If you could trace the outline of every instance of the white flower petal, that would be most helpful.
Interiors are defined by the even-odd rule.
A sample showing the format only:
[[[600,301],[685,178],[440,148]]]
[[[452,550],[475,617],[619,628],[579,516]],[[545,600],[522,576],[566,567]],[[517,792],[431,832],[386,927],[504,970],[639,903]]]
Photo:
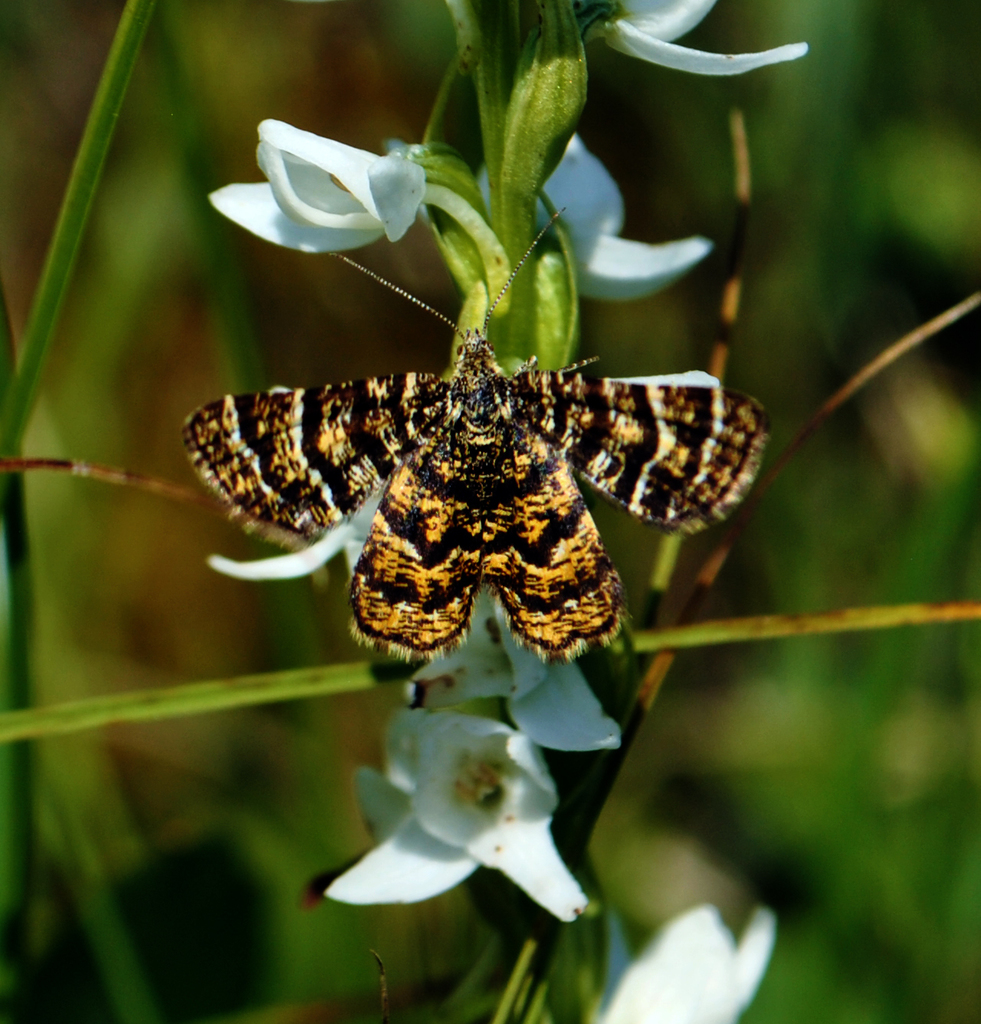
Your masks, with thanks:
[[[549,819],[522,821],[517,819],[502,822],[500,826],[479,836],[468,845],[468,852],[486,866],[500,869],[533,899],[562,921],[572,921],[584,911],[588,901],[578,884],[558,854],[549,827]]]
[[[377,213],[385,227],[386,235],[390,241],[398,241],[413,223],[426,190],[426,177],[424,169],[396,152],[375,160],[368,170],[368,180]]]
[[[351,529],[343,543],[343,547],[349,575],[353,575],[354,569],[371,529],[374,517],[382,494],[378,493],[368,498],[362,506],[346,523]]]
[[[704,52],[661,40],[645,33],[623,17],[611,25],[605,37],[608,44],[617,50],[653,63],[679,70],[708,75],[723,75],[740,74],[766,65],[798,59],[808,52],[807,43],[789,44],[758,53],[731,55]]]
[[[606,716],[578,666],[573,663],[563,663],[549,666],[546,681],[520,698],[513,698],[510,703],[511,714],[516,724],[534,742],[546,748],[572,751],[617,748],[620,743],[620,730],[616,722]]]
[[[703,20],[715,4],[717,0],[625,0],[624,6],[629,20],[647,33],[663,40],[670,41],[688,32]]]
[[[339,901],[353,904],[404,903],[418,902],[446,891],[467,878],[478,867],[478,862],[459,848],[446,845],[424,831],[414,819],[410,819],[391,837],[365,855],[356,865],[340,876],[327,889],[325,895]]]
[[[210,194],[209,199],[218,211],[250,232],[270,242],[301,251],[314,253],[332,251],[342,251],[366,245],[383,236],[384,230],[380,222],[369,228],[350,226],[332,228],[303,226],[286,216],[278,204],[268,183],[228,185]]]
[[[619,987],[620,983],[633,961],[632,953],[628,945],[621,918],[612,907],[607,914],[608,943],[607,948],[606,978],[599,1008],[594,1016],[597,1021],[602,1021]]]
[[[246,561],[235,561],[219,555],[208,556],[207,564],[216,571],[228,576],[249,580],[273,580],[294,578],[311,574],[335,556],[356,534],[355,528],[347,522],[327,532],[321,539],[301,551],[263,559]]]
[[[476,602],[471,632],[464,645],[448,656],[439,658],[419,669],[412,677],[410,684],[414,706],[431,708],[444,707],[483,697],[509,696],[513,690],[514,680],[509,659],[502,644],[502,630],[498,623],[493,602],[486,591],[482,591]],[[503,635],[510,639],[505,625]]]
[[[719,387],[721,383],[719,379],[702,370],[695,370],[672,374],[631,377],[624,377],[610,378],[625,383],[659,387],[707,387],[712,388]]]
[[[416,788],[419,763],[421,735],[428,720],[428,713],[421,710],[406,709],[396,713],[389,726],[386,741],[387,776],[392,783],[406,793],[413,793]]]
[[[540,749],[530,738],[519,731],[509,730],[510,734],[507,741],[507,750],[512,759],[529,777],[540,792],[531,794],[532,799],[523,802],[519,808],[523,815],[530,818],[539,815],[550,814],[558,801],[556,787]]]
[[[754,996],[771,957],[776,935],[776,917],[768,908],[758,907],[740,939],[736,956],[736,992],[742,1008],[746,1007]]]
[[[574,134],[570,140],[561,161],[546,184],[545,190],[554,207],[561,211],[573,234],[586,239],[598,234],[618,235],[623,226],[624,206],[622,196],[616,182],[599,159],[587,149],[578,134]],[[541,205],[539,215],[543,227],[549,217]]]
[[[558,803],[554,787],[540,754],[527,739],[501,723],[473,716],[441,713],[430,715],[419,733],[418,764],[413,809],[423,828],[445,842],[463,847],[508,819],[518,821],[547,820]]]
[[[411,815],[411,802],[408,794],[375,769],[368,767],[361,767],[355,773],[355,789],[359,807],[376,842],[383,842],[392,836]]]
[[[733,1024],[751,995],[748,982],[758,983],[769,954],[766,923],[756,925],[748,939],[745,976],[739,968],[735,943],[714,906],[703,906],[690,911],[668,924],[648,945],[624,976],[607,1010],[598,1024]]]
[[[577,246],[577,258],[583,261],[578,266],[581,295],[594,298],[625,300],[648,295],[670,284],[703,258],[712,249],[712,243],[707,239],[697,236],[678,241],[655,245],[604,235],[597,237],[591,251],[584,256]]]
[[[297,128],[284,122],[268,119],[259,124],[260,148],[264,142],[270,150],[278,150],[317,168],[324,174],[335,178],[342,188],[334,185],[336,193],[328,191],[327,195],[337,198],[337,193],[349,192],[367,213],[379,221],[368,179],[368,170],[380,156]],[[319,205],[306,187],[300,200],[327,210],[333,208]],[[305,178],[304,184],[311,184]]]
[[[507,616],[502,607],[498,607],[495,612],[504,650],[510,663],[512,672],[510,691],[512,698],[519,698],[544,682],[548,672],[548,664],[539,656],[516,643],[509,627]]]
[[[353,199],[331,181],[329,174],[309,163],[298,159],[265,142],[260,142],[257,151],[257,162],[267,177],[275,199],[286,216],[301,226],[314,227],[369,230],[380,223],[380,219],[356,204],[352,207]]]

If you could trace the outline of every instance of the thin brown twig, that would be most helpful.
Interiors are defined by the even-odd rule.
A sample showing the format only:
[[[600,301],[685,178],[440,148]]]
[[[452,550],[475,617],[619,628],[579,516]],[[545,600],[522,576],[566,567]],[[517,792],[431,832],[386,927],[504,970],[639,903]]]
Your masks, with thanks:
[[[0,457],[0,474],[42,470],[68,473],[75,476],[85,477],[116,485],[130,487],[175,501],[197,507],[219,516],[266,540],[293,549],[303,547],[307,540],[294,532],[280,526],[260,520],[233,505],[225,503],[206,494],[178,484],[119,468],[84,461],[48,458]]]
[[[708,372],[721,380],[724,376],[731,344],[732,333],[739,311],[751,200],[751,165],[744,118],[740,109],[733,109],[730,115],[730,123],[735,171],[735,195],[737,202],[732,240],[729,256],[728,276],[723,290],[716,341],[709,361]]]
[[[911,350],[981,305],[981,290],[899,339],[863,367],[824,403],[798,432],[761,479],[736,516],[724,538],[704,562],[695,582],[692,592],[676,620],[675,625],[683,625],[693,621],[734,545],[746,528],[766,492],[807,439],[846,401],[875,376]],[[643,715],[650,707],[675,657],[675,651],[666,648],[657,654],[646,671],[638,693],[637,705]]]
[[[379,981],[382,1015],[382,1024],[389,1024],[390,1018],[390,1007],[386,973],[383,961],[380,956],[374,949],[370,949],[369,951],[376,961],[379,969]]]
[[[720,380],[724,378],[734,328],[739,311],[751,196],[751,165],[743,115],[739,109],[732,109],[730,116],[730,128],[733,150],[734,174],[734,192],[737,202],[734,226],[728,260],[728,274],[720,300],[719,319],[716,340],[708,364],[708,372]],[[650,575],[644,609],[639,621],[644,628],[652,627],[656,621],[663,597],[670,583],[680,548],[680,537],[676,535],[665,535],[660,538],[657,556]]]
[[[75,476],[86,477],[118,485],[132,487],[176,501],[197,506],[218,513],[227,518],[230,511],[228,507],[204,494],[178,484],[123,469],[85,461],[47,458],[9,457],[0,459],[0,473],[8,473],[41,470],[65,472]]]

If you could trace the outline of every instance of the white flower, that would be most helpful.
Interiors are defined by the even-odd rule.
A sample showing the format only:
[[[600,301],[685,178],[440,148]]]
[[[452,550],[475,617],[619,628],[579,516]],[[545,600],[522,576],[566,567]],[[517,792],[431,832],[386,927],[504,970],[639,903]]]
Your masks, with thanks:
[[[233,184],[211,193],[210,200],[219,211],[257,235],[274,243],[309,252],[339,251],[362,246],[385,235],[395,241],[408,231],[425,196],[425,170],[396,152],[383,157],[327,139],[274,120],[264,120],[259,126],[258,164],[268,178],[268,184]]]
[[[733,1024],[752,999],[764,974],[774,944],[776,923],[771,911],[761,907],[756,911],[737,945],[714,907],[705,905],[685,913],[666,925],[621,977],[607,1007],[599,1016],[597,1024]]]
[[[357,794],[362,810],[379,844],[327,888],[325,896],[353,904],[416,902],[442,893],[465,879],[480,865],[500,869],[543,907],[562,920],[572,920],[584,911],[587,899],[557,853],[550,831],[551,816],[558,802],[555,787],[539,750],[527,737],[501,723],[480,717],[406,709],[396,715],[389,730],[387,774],[362,767],[357,776]]]
[[[352,573],[368,535],[379,500],[378,496],[368,500],[357,513],[326,533],[311,545],[299,551],[257,560],[237,561],[218,555],[210,555],[206,562],[214,570],[228,576],[250,580],[280,580],[312,574],[342,550],[345,554],[349,573]]]
[[[732,55],[705,52],[678,45],[672,42],[695,27],[710,11],[717,0],[591,0],[585,4],[580,24],[588,36],[602,35],[611,47],[649,62],[680,70],[709,75],[739,74],[770,64],[798,59],[808,52],[807,43],[789,44],[758,53]]]
[[[440,208],[452,217],[472,239],[482,259],[491,295],[499,293],[510,273],[510,266],[500,242],[477,210],[448,186],[427,183],[425,170],[411,158],[415,148],[394,141],[385,157],[303,131],[280,121],[266,120],[259,125],[258,164],[269,180],[264,184],[231,184],[212,193],[209,198],[216,209],[246,229],[270,242],[306,252],[335,252],[367,245],[384,235],[393,242],[405,235],[423,204]]]
[[[616,722],[606,716],[578,666],[573,663],[546,663],[537,655],[516,645],[508,628],[505,614],[484,590],[478,597],[471,631],[465,644],[447,656],[439,658],[415,672],[410,683],[414,706],[432,708],[443,707],[482,697],[507,697],[509,713],[522,732],[540,746],[564,750],[610,749],[620,745],[620,731]]]
[[[560,163],[545,185],[545,191],[554,208],[561,211],[570,232],[575,252],[580,293],[586,297],[625,300],[648,295],[670,284],[703,258],[713,247],[709,240],[699,236],[657,245],[619,238],[624,222],[624,203],[617,184],[598,158],[588,151],[578,135],[573,135]],[[548,220],[542,215],[542,225]]]
[[[673,374],[610,378],[629,384],[639,384],[649,387],[696,387],[717,388],[721,386],[719,379],[702,370],[692,370]]]

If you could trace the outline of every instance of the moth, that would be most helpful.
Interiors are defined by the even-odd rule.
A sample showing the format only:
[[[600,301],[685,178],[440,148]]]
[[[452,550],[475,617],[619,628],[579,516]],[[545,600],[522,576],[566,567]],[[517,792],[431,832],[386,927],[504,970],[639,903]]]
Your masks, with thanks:
[[[545,372],[529,362],[510,377],[503,372],[483,331],[464,336],[451,379],[413,372],[315,388],[228,396],[195,411],[184,424],[184,441],[197,474],[226,502],[249,517],[312,540],[353,514],[378,490],[382,496],[350,585],[354,635],[399,656],[430,659],[460,644],[467,634],[478,590],[486,585],[501,603],[517,641],[549,660],[567,660],[617,634],[624,612],[623,587],[572,474],[578,473],[603,495],[645,523],[670,531],[690,532],[725,516],[741,498],[755,474],[767,434],[767,417],[757,400],[720,387],[589,378],[576,370]]]

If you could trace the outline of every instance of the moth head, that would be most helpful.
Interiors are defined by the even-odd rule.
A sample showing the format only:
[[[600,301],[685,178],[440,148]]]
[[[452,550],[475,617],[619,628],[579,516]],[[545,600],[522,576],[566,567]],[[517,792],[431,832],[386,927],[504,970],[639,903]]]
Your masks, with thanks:
[[[458,349],[455,370],[457,374],[478,372],[482,370],[499,374],[502,372],[495,359],[493,347],[485,335],[481,330],[468,329],[462,337],[462,341]]]

